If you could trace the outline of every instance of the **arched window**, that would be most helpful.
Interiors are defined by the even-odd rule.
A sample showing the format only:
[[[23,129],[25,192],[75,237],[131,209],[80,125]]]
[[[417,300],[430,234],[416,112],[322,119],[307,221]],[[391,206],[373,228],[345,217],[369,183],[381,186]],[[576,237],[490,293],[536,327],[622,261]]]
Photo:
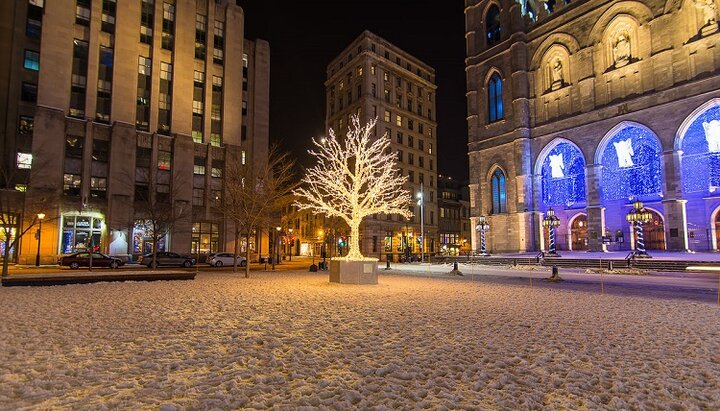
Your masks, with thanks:
[[[491,47],[500,42],[501,27],[500,24],[500,10],[496,5],[492,5],[489,9],[486,15],[485,21],[487,44],[487,48]]]
[[[499,168],[494,171],[491,179],[492,195],[492,213],[494,214],[507,212],[506,201],[506,178],[503,172]]]
[[[488,82],[487,88],[488,90],[488,96],[489,122],[494,122],[502,119],[503,117],[502,85],[502,81],[498,73],[494,73]]]

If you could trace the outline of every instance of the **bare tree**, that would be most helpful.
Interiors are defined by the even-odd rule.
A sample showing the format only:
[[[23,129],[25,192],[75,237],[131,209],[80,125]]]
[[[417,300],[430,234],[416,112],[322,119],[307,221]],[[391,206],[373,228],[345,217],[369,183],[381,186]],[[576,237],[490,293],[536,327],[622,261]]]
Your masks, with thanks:
[[[243,235],[246,240],[246,264],[245,277],[249,278],[250,244],[250,235],[254,232],[259,232],[264,228],[279,220],[278,213],[281,207],[281,200],[293,187],[293,171],[294,163],[287,153],[281,153],[278,147],[274,145],[269,149],[268,162],[264,165],[258,166],[244,165],[237,161],[231,161],[226,166],[226,174],[223,201],[220,207],[227,220],[234,222],[234,238],[235,242],[233,272],[237,272],[237,258],[239,254],[239,244]]]
[[[188,201],[177,200],[180,192],[184,186],[185,181],[177,177],[170,177],[170,173],[156,177],[157,184],[149,184],[147,191],[135,190],[135,214],[142,219],[151,232],[152,243],[152,259],[150,267],[155,268],[157,264],[157,250],[159,242],[176,227],[179,222],[187,218],[192,212],[192,208]],[[154,186],[156,190],[150,190]]]
[[[2,272],[1,276],[5,278],[8,274],[8,266],[11,250],[18,250],[21,238],[39,224],[40,220],[37,213],[41,211],[42,203],[27,203],[26,192],[33,170],[41,166],[37,164],[32,164],[32,157],[17,163],[21,168],[16,167],[16,164],[1,164],[0,169],[0,232],[4,248],[3,253]]]
[[[302,187],[292,192],[300,198],[295,204],[302,209],[308,209],[316,213],[324,213],[329,217],[339,217],[350,226],[351,234],[349,251],[346,258],[350,260],[364,260],[360,250],[360,224],[365,217],[375,214],[398,214],[406,218],[413,215],[408,208],[411,199],[408,191],[402,188],[408,177],[401,175],[396,167],[397,153],[389,150],[390,138],[387,134],[373,141],[372,134],[377,118],[361,127],[359,117],[353,114],[351,123],[345,139],[341,140],[336,137],[333,130],[329,129],[330,139],[312,140],[318,150],[309,150],[310,154],[317,158],[317,165],[307,170]]]

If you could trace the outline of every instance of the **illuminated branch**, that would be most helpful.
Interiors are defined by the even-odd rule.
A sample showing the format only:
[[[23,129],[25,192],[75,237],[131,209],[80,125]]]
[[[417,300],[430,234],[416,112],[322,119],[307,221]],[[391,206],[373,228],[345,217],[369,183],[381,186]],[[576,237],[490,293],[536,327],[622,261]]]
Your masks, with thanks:
[[[365,217],[375,214],[398,214],[407,218],[413,216],[408,207],[411,201],[409,192],[403,188],[408,176],[401,176],[396,166],[397,154],[389,149],[390,138],[387,134],[373,141],[370,136],[377,122],[376,118],[361,127],[358,115],[353,115],[349,130],[345,139],[339,140],[332,129],[329,130],[330,138],[319,140],[312,139],[316,147],[308,152],[317,159],[317,164],[308,170],[303,180],[304,186],[292,192],[300,198],[294,203],[298,208],[310,210],[317,214],[323,213],[330,217],[339,217],[351,227],[351,240],[347,259],[363,259],[360,249],[359,226]]]

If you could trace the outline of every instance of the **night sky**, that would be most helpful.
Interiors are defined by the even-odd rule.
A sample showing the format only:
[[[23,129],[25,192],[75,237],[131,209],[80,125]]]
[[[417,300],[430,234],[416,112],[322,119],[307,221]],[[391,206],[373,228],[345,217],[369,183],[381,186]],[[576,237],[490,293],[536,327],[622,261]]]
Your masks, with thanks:
[[[376,0],[358,1],[336,0],[316,1],[238,0],[245,12],[246,38],[261,38],[269,41],[271,52],[271,98],[270,131],[271,141],[278,141],[283,149],[292,152],[301,165],[308,166],[314,164],[306,151],[310,146],[310,138],[325,133],[325,96],[324,85],[327,64],[367,28],[433,67],[436,71],[437,97],[436,104],[438,128],[437,137],[439,173],[466,180],[468,175],[464,61],[465,55],[463,2],[458,0]]]

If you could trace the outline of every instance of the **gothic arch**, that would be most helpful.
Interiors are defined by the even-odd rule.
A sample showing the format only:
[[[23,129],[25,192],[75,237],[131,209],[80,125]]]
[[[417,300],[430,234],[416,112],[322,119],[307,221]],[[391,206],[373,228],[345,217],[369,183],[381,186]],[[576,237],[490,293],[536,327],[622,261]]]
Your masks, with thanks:
[[[486,72],[484,77],[483,84],[483,89],[486,88],[489,81],[493,74],[497,73],[503,82],[505,82],[505,76],[504,76],[499,68],[495,66],[491,66]]]
[[[615,4],[610,7],[602,14],[593,27],[587,39],[588,43],[587,46],[596,45],[602,40],[608,27],[618,15],[626,15],[631,17],[636,21],[638,25],[643,25],[649,22],[653,17],[653,13],[645,4],[634,1],[624,1]]]
[[[542,164],[547,156],[553,148],[562,143],[566,143],[571,145],[575,148],[581,153],[587,163],[586,155],[578,145],[572,141],[562,137],[557,137],[544,146],[540,152],[535,160],[535,165],[533,169],[534,175],[540,175],[542,170]]]
[[[686,134],[689,128],[701,114],[714,107],[720,107],[720,98],[714,98],[704,103],[691,112],[684,120],[679,127],[674,141],[674,150],[678,151],[682,151],[682,141]]]
[[[542,58],[551,47],[560,46],[566,49],[569,55],[575,54],[580,48],[580,44],[574,36],[566,33],[553,33],[540,43],[532,57],[531,62],[531,70],[535,70],[540,66]]]
[[[649,127],[641,123],[633,121],[622,121],[610,129],[602,138],[596,149],[594,157],[594,164],[597,165],[601,164],[602,160],[602,156],[610,140],[620,131],[629,127],[635,127],[643,129],[651,133],[657,140],[662,150],[666,149],[662,145],[662,143],[657,134]]]
[[[499,169],[506,177],[509,175],[506,168],[502,166],[499,162],[493,162],[486,173],[485,181],[490,181],[491,178],[496,169]]]

